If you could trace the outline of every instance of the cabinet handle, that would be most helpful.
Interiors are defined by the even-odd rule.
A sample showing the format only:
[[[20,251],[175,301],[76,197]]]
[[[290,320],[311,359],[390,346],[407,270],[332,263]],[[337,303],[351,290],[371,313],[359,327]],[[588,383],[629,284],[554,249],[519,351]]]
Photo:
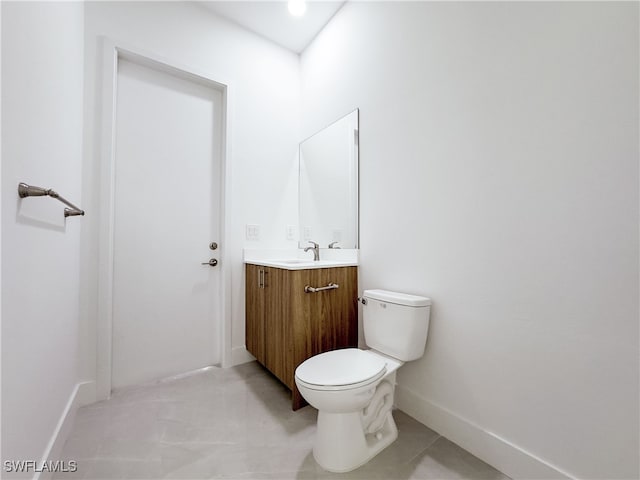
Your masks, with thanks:
[[[332,282],[327,285],[328,286],[322,287],[312,287],[308,285],[307,284],[304,288],[305,293],[314,293],[323,291],[328,290],[335,289],[339,288],[339,285]]]
[[[258,282],[258,288],[262,288],[263,289],[267,286],[266,283],[266,275],[269,273],[263,269],[259,269]]]

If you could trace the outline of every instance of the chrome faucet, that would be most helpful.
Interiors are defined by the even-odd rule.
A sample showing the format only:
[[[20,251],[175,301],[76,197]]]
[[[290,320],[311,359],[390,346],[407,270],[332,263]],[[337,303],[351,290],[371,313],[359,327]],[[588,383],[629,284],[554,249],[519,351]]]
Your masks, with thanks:
[[[335,242],[331,242],[328,246],[329,249],[339,249],[342,247],[336,246],[334,246],[340,242],[337,241],[333,241]]]
[[[305,253],[306,252],[310,250],[313,250],[314,256],[314,261],[318,261],[320,260],[319,255],[319,244],[316,243],[312,241],[308,242],[314,245],[304,248]]]

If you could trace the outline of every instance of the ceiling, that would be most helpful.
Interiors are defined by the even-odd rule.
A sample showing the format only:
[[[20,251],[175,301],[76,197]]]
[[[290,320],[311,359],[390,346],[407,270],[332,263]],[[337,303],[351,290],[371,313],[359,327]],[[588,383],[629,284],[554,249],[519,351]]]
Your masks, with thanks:
[[[302,17],[294,17],[288,12],[287,1],[202,1],[203,5],[212,12],[229,20],[296,53],[301,53],[340,8],[344,5],[345,1],[307,1],[307,11]]]

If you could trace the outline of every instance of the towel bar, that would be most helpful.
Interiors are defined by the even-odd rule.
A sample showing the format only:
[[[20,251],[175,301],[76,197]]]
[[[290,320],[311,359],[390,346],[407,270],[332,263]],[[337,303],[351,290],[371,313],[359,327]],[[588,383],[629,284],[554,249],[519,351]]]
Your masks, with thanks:
[[[49,196],[58,200],[71,208],[64,208],[64,217],[75,216],[84,216],[85,212],[70,202],[53,190],[29,185],[22,182],[18,186],[18,194],[20,198],[24,198],[32,196]]]

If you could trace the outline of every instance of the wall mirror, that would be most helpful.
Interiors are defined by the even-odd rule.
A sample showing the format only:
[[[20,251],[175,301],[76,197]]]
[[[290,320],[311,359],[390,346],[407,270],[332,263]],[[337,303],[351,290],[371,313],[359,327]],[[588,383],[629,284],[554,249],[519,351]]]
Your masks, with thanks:
[[[300,248],[307,247],[310,240],[319,244],[321,248],[327,248],[331,243],[333,248],[358,248],[358,121],[359,111],[357,109],[300,143],[299,150],[299,202]]]

